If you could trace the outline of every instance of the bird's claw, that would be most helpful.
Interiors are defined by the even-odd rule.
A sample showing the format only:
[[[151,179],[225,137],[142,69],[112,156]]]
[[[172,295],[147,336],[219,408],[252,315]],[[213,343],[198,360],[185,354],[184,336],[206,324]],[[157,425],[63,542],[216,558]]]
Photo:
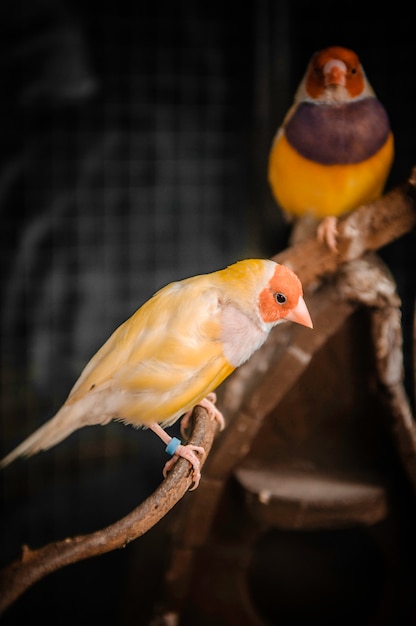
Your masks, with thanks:
[[[199,404],[199,405],[204,407],[208,412],[218,423],[221,431],[225,428],[225,422],[223,414],[221,412],[215,405],[217,398],[216,394],[214,392],[210,392]]]
[[[332,252],[337,252],[337,238],[338,234],[337,225],[337,218],[332,216],[326,216],[320,223],[317,228],[317,238],[320,243],[325,243]]]
[[[179,445],[177,448],[175,453],[170,460],[165,463],[163,470],[163,475],[166,479],[168,472],[172,470],[180,457],[187,459],[191,464],[193,469],[192,470],[194,484],[190,491],[195,490],[198,486],[201,478],[200,465],[200,460],[195,453],[204,454],[205,450],[203,447],[190,444],[187,445]]]
[[[217,398],[216,394],[212,392],[199,402],[197,406],[201,406],[206,409],[210,416],[216,420],[219,423],[220,431],[224,430],[225,425],[225,421],[223,415],[215,405]],[[187,438],[186,432],[189,426],[190,419],[193,412],[193,408],[186,413],[184,415],[181,420],[180,429],[181,435],[183,438]]]

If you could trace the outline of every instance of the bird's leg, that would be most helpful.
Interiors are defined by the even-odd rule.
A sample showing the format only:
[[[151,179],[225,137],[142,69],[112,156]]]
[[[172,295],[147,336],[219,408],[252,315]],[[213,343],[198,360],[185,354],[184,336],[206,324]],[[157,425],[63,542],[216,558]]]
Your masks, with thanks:
[[[337,226],[337,218],[333,216],[326,216],[321,222],[318,226],[317,231],[317,237],[318,241],[327,245],[332,252],[337,252],[337,237],[338,233]]]
[[[197,489],[201,478],[200,467],[200,462],[196,453],[203,454],[205,451],[203,447],[190,444],[186,445],[182,445],[179,439],[170,437],[163,428],[157,423],[149,424],[149,428],[167,444],[166,451],[173,456],[165,465],[163,469],[163,474],[165,478],[167,474],[171,470],[180,457],[187,459],[191,463],[193,470],[193,477],[194,485],[191,490]]]
[[[210,416],[218,422],[220,427],[220,431],[224,430],[225,425],[225,421],[223,415],[215,405],[217,398],[216,394],[213,392],[208,394],[205,398],[198,402],[197,406],[201,406],[206,409]],[[186,431],[189,426],[190,419],[193,411],[193,408],[185,413],[181,420],[180,427],[180,431],[182,436],[186,439]]]

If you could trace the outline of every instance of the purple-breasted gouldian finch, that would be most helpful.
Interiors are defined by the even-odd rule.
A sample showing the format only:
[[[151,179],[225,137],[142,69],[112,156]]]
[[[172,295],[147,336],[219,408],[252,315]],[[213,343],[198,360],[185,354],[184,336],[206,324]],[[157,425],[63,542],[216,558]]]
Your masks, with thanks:
[[[357,54],[352,50],[334,45],[317,52],[312,56],[304,76],[296,92],[293,103],[275,137],[269,155],[268,178],[273,196],[285,215],[295,219],[308,215],[319,223],[317,231],[318,240],[325,242],[332,251],[337,250],[337,218],[363,204],[373,201],[382,194],[394,159],[394,141],[387,113],[367,79]]]
[[[215,405],[215,390],[220,383],[242,364],[264,343],[273,327],[287,319],[312,328],[311,318],[304,300],[302,286],[297,276],[288,268],[271,260],[247,259],[235,263],[221,270],[171,283],[157,292],[114,332],[87,364],[58,413],[32,434],[2,460],[1,466],[5,466],[20,456],[29,456],[53,446],[81,427],[107,423],[114,419],[139,427],[148,427],[161,438],[172,457],[164,466],[164,474],[170,470],[179,457],[185,457],[192,464],[195,489],[200,479],[200,462],[197,455],[204,452],[203,448],[190,444],[184,445],[175,437],[169,436],[165,430],[182,416],[187,421],[195,405],[201,405],[224,427],[224,418]]]

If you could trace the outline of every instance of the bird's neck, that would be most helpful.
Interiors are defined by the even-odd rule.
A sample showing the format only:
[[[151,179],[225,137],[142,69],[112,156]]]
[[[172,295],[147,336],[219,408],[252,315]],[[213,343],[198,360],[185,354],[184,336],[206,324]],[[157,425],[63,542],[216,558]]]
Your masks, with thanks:
[[[224,308],[221,320],[221,340],[224,346],[223,351],[225,357],[229,363],[235,367],[239,366],[247,360],[265,341],[270,331],[271,325],[261,325],[248,316],[238,308],[231,304],[227,304]]]

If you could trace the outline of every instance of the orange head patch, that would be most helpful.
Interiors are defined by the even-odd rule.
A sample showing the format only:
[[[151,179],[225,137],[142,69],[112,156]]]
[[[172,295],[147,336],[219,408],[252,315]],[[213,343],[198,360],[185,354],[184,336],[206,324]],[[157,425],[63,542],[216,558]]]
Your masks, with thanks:
[[[362,92],[365,86],[365,76],[357,54],[352,50],[338,46],[331,46],[315,53],[310,62],[306,73],[305,82],[305,89],[309,96],[313,98],[319,98],[328,86],[336,84],[343,85],[347,90],[351,97],[356,97]]]
[[[290,269],[283,265],[278,264],[273,274],[266,287],[260,292],[258,300],[259,311],[263,321],[267,323],[272,323],[283,319],[298,305],[299,299],[303,293],[301,282],[298,278]]]

